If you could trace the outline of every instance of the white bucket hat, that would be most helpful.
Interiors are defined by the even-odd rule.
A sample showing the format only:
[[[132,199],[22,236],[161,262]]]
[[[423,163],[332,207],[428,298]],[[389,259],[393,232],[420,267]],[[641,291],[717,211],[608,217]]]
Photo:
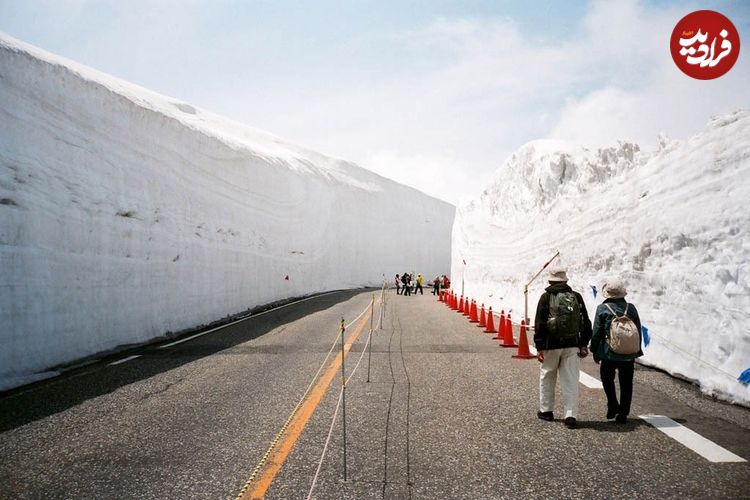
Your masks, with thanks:
[[[621,280],[617,279],[613,279],[605,282],[602,288],[602,293],[605,298],[623,298],[627,295],[627,291],[625,285]]]
[[[548,280],[550,283],[559,282],[567,282],[568,278],[566,273],[566,269],[562,268],[554,268],[550,271],[550,275]]]

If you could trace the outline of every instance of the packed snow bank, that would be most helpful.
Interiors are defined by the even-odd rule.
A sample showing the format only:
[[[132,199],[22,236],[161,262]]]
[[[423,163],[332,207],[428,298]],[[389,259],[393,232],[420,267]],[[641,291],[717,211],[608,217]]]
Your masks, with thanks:
[[[499,309],[512,310],[517,322],[523,317],[523,286],[560,249],[559,263],[569,268],[570,285],[584,294],[591,318],[602,295],[594,296],[592,286],[599,288],[608,277],[621,277],[628,284],[628,299],[636,305],[652,339],[641,361],[701,384],[702,391],[750,406],[750,389],[736,379],[750,364],[750,278],[748,274],[750,218],[750,113],[744,111],[712,120],[701,133],[685,141],[660,140],[660,150],[646,154],[634,144],[623,143],[611,148],[594,150],[557,141],[538,141],[527,144],[506,161],[482,196],[458,208],[453,230],[452,277],[459,286],[463,275],[467,295]],[[547,283],[545,272],[529,288],[529,317],[534,318],[536,304]]]
[[[321,291],[381,284],[382,278],[411,269],[429,276],[448,272],[454,207],[353,165],[296,147],[272,136],[127,83],[0,35],[0,325],[0,389],[10,387],[39,370],[123,345],[143,342],[165,334],[199,326],[262,304]]]

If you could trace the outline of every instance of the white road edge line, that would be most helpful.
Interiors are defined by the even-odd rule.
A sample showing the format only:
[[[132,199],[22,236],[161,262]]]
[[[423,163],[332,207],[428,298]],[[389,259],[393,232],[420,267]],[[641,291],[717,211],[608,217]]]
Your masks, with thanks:
[[[589,388],[594,389],[604,389],[601,381],[591,376],[583,371],[579,371],[579,382]]]
[[[659,415],[639,415],[639,417],[654,427],[711,462],[745,462],[748,461],[731,452],[684,426],[665,416]]]
[[[278,311],[280,309],[306,301],[336,293],[341,292],[341,290],[338,290],[298,300],[260,313],[247,315],[230,323],[187,337],[183,339],[160,346],[158,347],[162,349],[183,343],[199,337],[233,325],[246,320],[252,317],[252,318],[272,312]]]
[[[118,365],[137,358],[141,357],[141,355],[131,355],[131,356],[112,362],[107,365],[111,366]]]

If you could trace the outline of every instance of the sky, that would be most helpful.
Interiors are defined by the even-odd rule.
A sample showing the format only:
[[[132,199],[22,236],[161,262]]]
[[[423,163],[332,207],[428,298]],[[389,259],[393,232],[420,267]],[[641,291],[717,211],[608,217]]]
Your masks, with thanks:
[[[682,140],[700,131],[712,116],[750,107],[750,67],[744,46],[732,71],[714,81],[691,80],[676,67],[669,52],[669,39],[676,22],[694,10],[709,9],[721,12],[734,23],[744,44],[750,29],[750,2],[725,0],[701,2],[669,1],[431,1],[351,0],[347,1],[223,0],[0,0],[0,31],[31,44],[150,89],[269,132],[316,151],[347,160],[454,204],[478,196],[510,154],[529,141],[547,138],[563,139],[593,146],[613,145],[619,140],[637,141],[645,151],[655,148],[659,133]]]

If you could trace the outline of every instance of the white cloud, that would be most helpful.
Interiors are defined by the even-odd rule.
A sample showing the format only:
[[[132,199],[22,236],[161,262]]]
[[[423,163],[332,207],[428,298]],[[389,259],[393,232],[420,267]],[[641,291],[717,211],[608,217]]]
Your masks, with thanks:
[[[344,36],[332,50],[305,41],[315,33],[286,33],[269,39],[269,32],[238,27],[215,32],[204,21],[206,3],[166,0],[158,6],[145,2],[135,5],[97,2],[110,8],[113,19],[99,28],[91,26],[96,38],[70,57],[84,55],[83,62],[276,134],[329,155],[352,160],[400,182],[407,183],[452,202],[478,194],[510,153],[529,140],[550,137],[589,143],[605,143],[627,138],[651,144],[660,131],[679,138],[698,131],[711,115],[750,105],[750,96],[743,87],[750,75],[743,56],[729,74],[712,83],[691,80],[676,69],[668,52],[668,40],[675,23],[696,6],[653,7],[634,0],[592,1],[585,16],[571,23],[563,37],[526,33],[519,22],[510,18],[437,18],[429,23],[389,32],[379,29]],[[93,24],[90,11],[83,9],[87,24]],[[219,16],[211,22],[224,26]],[[70,42],[82,46],[79,37]]]
[[[634,0],[613,2],[593,1],[584,17],[571,25],[564,39],[528,35],[513,18],[438,18],[426,25],[379,35],[361,35],[344,51],[316,57],[317,69],[286,62],[281,71],[297,70],[292,74],[273,74],[275,68],[244,64],[233,52],[249,52],[259,45],[251,33],[233,32],[207,52],[237,72],[218,88],[203,102],[221,102],[221,110],[240,120],[330,155],[353,160],[376,172],[452,202],[479,193],[509,154],[528,141],[544,137],[563,138],[585,143],[610,143],[620,139],[636,140],[648,147],[662,131],[677,138],[698,131],[710,115],[749,104],[738,82],[748,73],[741,69],[713,83],[691,81],[675,68],[668,51],[668,39],[674,25],[691,7],[650,7]],[[381,51],[389,57],[375,63]],[[715,89],[716,95],[706,95],[707,88]],[[266,82],[259,91],[258,81]]]
[[[640,127],[641,123],[633,120],[633,116],[638,114],[639,110],[643,110],[644,100],[639,96],[614,87],[609,87],[591,92],[581,99],[572,98],[568,100],[557,123],[549,135],[553,138],[558,138],[580,143],[599,146],[610,144],[615,140],[622,140],[640,142],[650,139],[650,132]]]
[[[293,138],[332,154],[351,159],[386,176],[454,202],[480,192],[507,155],[529,140],[548,137],[568,139],[583,143],[612,143],[618,140],[635,140],[650,148],[660,131],[679,138],[698,131],[710,116],[749,104],[738,83],[747,72],[738,68],[715,84],[689,80],[674,65],[668,50],[668,40],[675,23],[688,11],[682,8],[647,7],[636,1],[593,2],[585,18],[562,40],[529,38],[511,19],[439,19],[420,29],[411,30],[389,37],[402,44],[405,55],[429,58],[428,70],[406,76],[398,75],[351,90],[337,88],[335,95],[316,96],[314,104],[295,114]],[[280,120],[274,130],[286,127]],[[709,87],[717,94],[707,94]]]
[[[392,178],[398,177],[398,181],[404,184],[412,186],[432,196],[448,201],[456,202],[466,196],[466,187],[471,186],[477,189],[481,189],[481,183],[477,182],[479,179],[471,175],[472,165],[463,158],[455,154],[437,155],[407,155],[391,150],[381,150],[362,157],[361,164],[373,171],[387,177]]]
[[[637,2],[622,2],[614,3],[596,2],[585,19],[586,32],[579,43],[593,47],[587,67],[604,75],[603,85],[590,90],[582,96],[567,98],[558,120],[549,133],[550,137],[597,145],[623,140],[633,140],[648,148],[653,147],[660,132],[680,139],[701,130],[710,117],[750,106],[750,99],[743,89],[750,76],[747,65],[738,64],[726,75],[714,81],[699,81],[682,74],[672,60],[668,47],[669,36],[677,21],[692,9],[667,9],[645,8]]]

